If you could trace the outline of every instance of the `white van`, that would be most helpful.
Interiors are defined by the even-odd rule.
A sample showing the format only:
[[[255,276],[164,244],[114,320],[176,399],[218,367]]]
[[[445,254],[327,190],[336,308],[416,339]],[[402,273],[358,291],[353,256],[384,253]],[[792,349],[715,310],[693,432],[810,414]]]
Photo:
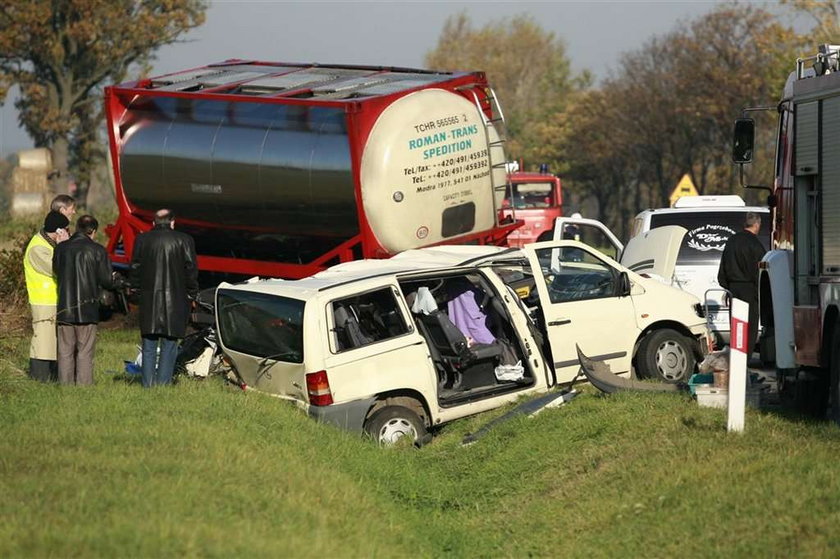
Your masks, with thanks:
[[[721,255],[728,239],[743,228],[744,219],[747,212],[757,213],[763,217],[759,238],[765,248],[769,250],[771,240],[769,208],[765,207],[747,206],[742,198],[736,195],[716,196],[687,196],[679,198],[674,207],[643,210],[635,217],[631,231],[631,239],[660,227],[674,225],[684,227],[687,231],[682,241],[677,259],[673,277],[663,279],[705,301],[709,322],[717,348],[729,343],[729,309],[724,302],[724,292],[718,282],[717,277]],[[568,218],[559,218],[555,228],[555,239],[578,237],[581,241],[606,251],[611,256],[620,255],[623,248],[613,234],[607,235],[606,228],[595,220],[572,220]],[[645,270],[633,269],[641,274]]]
[[[428,430],[452,420],[495,408],[528,394],[571,382],[580,368],[576,347],[617,372],[674,382],[686,381],[707,349],[707,331],[697,297],[637,274],[585,244],[567,241],[530,244],[521,249],[480,246],[448,246],[406,251],[388,260],[366,260],[344,263],[299,281],[263,280],[234,285],[223,283],[217,288],[216,313],[220,345],[242,384],[292,401],[307,409],[312,417],[356,431],[364,431],[383,444],[407,436],[424,441]],[[674,226],[651,233],[657,242],[648,244],[651,254],[626,250],[660,270],[674,262],[683,230]]]

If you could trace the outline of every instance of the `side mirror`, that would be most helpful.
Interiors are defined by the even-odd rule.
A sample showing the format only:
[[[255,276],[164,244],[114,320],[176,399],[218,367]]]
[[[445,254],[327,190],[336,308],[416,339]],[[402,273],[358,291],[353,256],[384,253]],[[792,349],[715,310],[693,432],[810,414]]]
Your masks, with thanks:
[[[753,156],[754,142],[755,124],[753,119],[746,118],[736,119],[733,137],[733,143],[732,156],[733,162],[738,164],[751,163]]]
[[[618,290],[617,296],[622,297],[629,296],[630,294],[632,285],[626,272],[622,271],[619,276],[618,283],[617,292]]]
[[[769,194],[767,198],[767,204],[768,208],[772,209],[776,207],[777,205],[777,196],[773,194]]]

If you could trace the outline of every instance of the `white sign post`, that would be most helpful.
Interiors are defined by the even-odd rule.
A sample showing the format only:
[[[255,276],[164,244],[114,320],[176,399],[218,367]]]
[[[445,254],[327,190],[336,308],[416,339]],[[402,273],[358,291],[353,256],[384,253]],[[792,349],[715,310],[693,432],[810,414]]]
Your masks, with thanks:
[[[747,379],[747,361],[750,353],[748,329],[749,305],[744,301],[732,297],[731,301],[730,348],[728,401],[728,431],[742,432],[744,428],[745,406]]]

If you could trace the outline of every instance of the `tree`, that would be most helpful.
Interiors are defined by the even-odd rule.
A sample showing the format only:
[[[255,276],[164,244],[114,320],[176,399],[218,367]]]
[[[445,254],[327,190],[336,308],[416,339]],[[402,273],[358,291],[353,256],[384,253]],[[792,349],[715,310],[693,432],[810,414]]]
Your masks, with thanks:
[[[566,176],[574,186],[574,191],[578,198],[593,198],[597,205],[597,211],[601,219],[613,230],[623,230],[627,224],[622,222],[623,208],[628,205],[627,194],[637,181],[639,171],[635,155],[632,151],[632,138],[625,138],[623,129],[614,125],[622,118],[620,100],[616,99],[617,90],[602,90],[594,89],[577,96],[570,102],[565,113],[555,118],[562,121],[562,133],[555,149],[565,157],[567,167]]]
[[[85,206],[91,171],[103,154],[97,134],[104,117],[101,94],[102,84],[123,81],[131,67],[147,68],[158,47],[174,42],[185,31],[203,23],[206,6],[205,0],[30,0],[0,3],[0,100],[4,99],[10,84],[18,84],[21,98],[16,102],[21,124],[39,147],[49,147],[53,153],[54,166],[61,176],[73,175],[77,182],[77,198],[80,206]]]
[[[670,193],[682,175],[688,173],[702,194],[738,192],[737,174],[729,158],[733,120],[748,106],[775,105],[801,45],[801,38],[767,11],[750,5],[726,4],[690,21],[678,24],[671,33],[650,39],[642,48],[622,55],[617,70],[602,84],[599,94],[584,96],[560,117],[567,122],[560,150],[569,161],[569,179],[574,188],[597,199],[602,218],[626,231],[633,213],[647,207],[667,206]],[[754,182],[770,184],[774,126],[759,126],[763,136],[758,139],[766,163]]]
[[[729,158],[733,120],[747,106],[776,106],[788,75],[793,70],[796,57],[802,54],[803,38],[788,27],[781,25],[775,17],[765,10],[748,6],[728,5],[715,10],[691,23],[686,33],[674,36],[673,47],[678,54],[678,80],[683,86],[681,90],[688,107],[704,107],[699,114],[687,114],[683,146],[684,161],[692,166],[686,171],[691,173],[703,193],[731,192],[736,186],[735,169]],[[759,128],[763,134],[760,146],[767,164],[762,166],[763,173],[758,177],[763,184],[770,184],[775,126],[769,123]],[[775,113],[753,113],[758,119],[775,120]],[[756,53],[752,56],[744,56],[747,52]]]
[[[812,41],[812,48],[821,43],[836,44],[840,30],[840,11],[836,2],[829,0],[781,0],[782,4],[789,5],[795,14],[806,16],[813,20],[813,28],[806,34]]]
[[[492,22],[479,29],[474,29],[467,15],[462,13],[447,19],[435,48],[426,55],[424,64],[437,70],[483,70],[502,104],[508,130],[508,157],[523,158],[532,166],[545,161],[539,158],[541,145],[532,132],[535,127],[551,115],[561,111],[571,94],[589,82],[588,74],[573,78],[564,45],[551,33],[545,31],[528,16],[520,15],[502,22]]]

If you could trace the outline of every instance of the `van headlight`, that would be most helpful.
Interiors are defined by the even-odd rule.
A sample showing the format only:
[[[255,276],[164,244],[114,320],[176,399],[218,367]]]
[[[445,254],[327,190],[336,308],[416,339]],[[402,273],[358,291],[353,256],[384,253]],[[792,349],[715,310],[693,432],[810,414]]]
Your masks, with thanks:
[[[701,318],[706,318],[706,315],[704,307],[701,303],[695,303],[692,308],[697,316]]]

